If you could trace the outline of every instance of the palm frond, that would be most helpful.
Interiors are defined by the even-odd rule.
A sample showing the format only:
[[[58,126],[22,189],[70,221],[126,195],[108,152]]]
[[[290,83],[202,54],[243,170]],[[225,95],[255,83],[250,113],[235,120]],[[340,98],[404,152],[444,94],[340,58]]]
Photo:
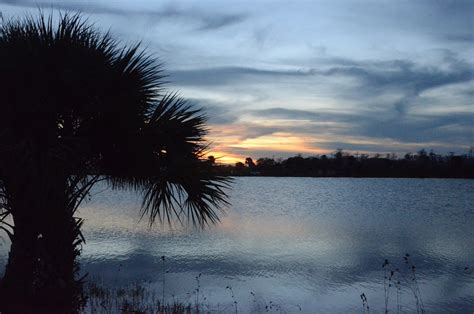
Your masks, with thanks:
[[[186,217],[194,224],[202,226],[219,221],[218,211],[229,204],[227,198],[226,190],[230,188],[231,178],[215,175],[212,167],[203,157],[207,145],[204,139],[207,131],[205,126],[206,118],[202,112],[193,108],[175,94],[168,94],[163,97],[154,108],[144,128],[137,136],[132,154],[139,152],[137,162],[132,170],[128,169],[120,171],[120,166],[115,175],[110,176],[110,182],[114,188],[130,188],[143,193],[142,216],[148,216],[151,225],[157,220],[170,222],[172,216],[181,221],[181,217]],[[127,156],[117,156],[117,160],[123,159],[130,160]]]
[[[0,143],[2,148],[12,153],[0,154],[0,164],[7,162],[16,164],[10,169],[35,169],[37,156],[59,169],[68,177],[69,208],[75,208],[85,198],[92,185],[105,178],[114,188],[134,189],[144,194],[142,214],[149,217],[151,224],[157,219],[168,222],[172,217],[189,217],[192,222],[201,225],[218,221],[218,208],[227,205],[226,189],[230,183],[229,179],[215,175],[211,166],[202,160],[208,144],[204,139],[207,132],[205,115],[199,110],[193,108],[175,93],[165,94],[161,63],[138,44],[124,47],[107,33],[101,33],[78,14],[60,13],[58,21],[40,12],[38,18],[30,15],[23,19],[5,22],[0,28],[0,60],[9,60],[0,64],[0,93],[5,97],[0,104]],[[21,164],[16,156],[21,155],[21,151],[26,151],[28,157]]]
[[[8,192],[6,190],[2,179],[1,178],[1,170],[0,172],[0,230],[3,230],[9,237],[11,239],[13,235],[13,227],[9,222],[8,224],[7,220],[11,214]]]

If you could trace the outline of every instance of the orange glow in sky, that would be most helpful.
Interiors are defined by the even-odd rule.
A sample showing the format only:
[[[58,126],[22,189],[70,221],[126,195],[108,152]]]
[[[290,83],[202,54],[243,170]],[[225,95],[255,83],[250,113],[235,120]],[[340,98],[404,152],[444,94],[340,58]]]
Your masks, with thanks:
[[[273,133],[275,134],[266,135],[253,138],[241,139],[237,137],[230,135],[212,138],[210,140],[215,144],[211,146],[211,151],[207,154],[217,158],[218,163],[233,164],[237,162],[243,162],[247,156],[255,159],[262,156],[256,156],[251,152],[258,151],[271,151],[276,153],[274,154],[283,153],[313,155],[328,153],[327,150],[315,148],[308,144],[315,140],[308,136],[285,133]],[[244,152],[248,150],[248,154],[240,153],[235,152]],[[273,156],[264,156],[268,158]]]

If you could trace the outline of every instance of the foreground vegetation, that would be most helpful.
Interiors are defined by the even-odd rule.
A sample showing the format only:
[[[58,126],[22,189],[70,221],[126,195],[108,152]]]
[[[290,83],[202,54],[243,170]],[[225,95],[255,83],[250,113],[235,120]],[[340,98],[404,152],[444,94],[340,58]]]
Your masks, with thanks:
[[[95,283],[90,283],[87,287],[88,301],[84,311],[86,313],[96,314],[103,313],[131,313],[164,314],[187,313],[200,312],[198,307],[177,302],[170,304],[165,303],[157,298],[142,286],[138,285],[128,288],[112,289],[108,289]]]
[[[238,301],[231,286],[222,287],[228,294],[228,299],[211,305],[201,287],[201,273],[195,277],[196,288],[191,292],[187,292],[187,301],[179,300],[173,295],[171,303],[165,296],[166,292],[165,280],[166,272],[163,272],[162,285],[161,291],[156,291],[149,288],[144,285],[136,284],[125,287],[116,288],[112,288],[100,283],[100,280],[91,280],[85,287],[85,305],[81,311],[82,313],[99,314],[119,313],[128,314],[134,313],[149,314],[183,314],[216,313],[220,314],[233,313],[243,313]],[[250,312],[255,313],[282,313],[299,312],[303,310],[300,305],[290,304],[281,304],[261,299],[257,299],[256,293],[249,291],[253,299]],[[162,259],[164,268],[165,263],[165,259],[163,255]]]
[[[199,281],[201,274],[196,277],[196,288],[192,293],[188,293],[188,301],[177,300],[174,296],[171,302],[165,299],[163,291],[155,291],[148,288],[143,285],[135,284],[127,287],[117,288],[109,288],[94,281],[90,282],[85,289],[87,301],[81,313],[100,314],[118,313],[129,314],[133,313],[150,314],[183,314],[216,313],[220,314],[233,313],[244,313],[235,296],[232,287],[228,286],[224,288],[228,293],[228,300],[215,304],[211,304],[201,289]],[[253,313],[290,313],[303,311],[299,305],[287,304],[279,304],[272,301],[257,300],[256,294],[251,291],[250,294],[253,298],[253,303],[250,311]]]
[[[162,291],[154,291],[139,284],[132,285],[124,288],[109,288],[93,280],[86,286],[87,304],[82,313],[99,314],[118,313],[129,314],[133,313],[152,314],[177,314],[200,313],[246,313],[241,306],[230,286],[224,287],[229,295],[228,300],[217,304],[210,304],[202,290],[200,284],[201,273],[196,278],[196,287],[192,293],[188,293],[188,301],[174,299],[170,302],[165,299],[165,288],[164,283]],[[384,293],[382,305],[373,310],[371,303],[375,298],[373,293],[364,293],[360,294],[362,306],[361,313],[403,313],[407,312],[421,314],[426,313],[426,309],[418,280],[417,268],[411,255],[406,253],[400,261],[392,262],[386,259],[381,266],[383,277],[382,284],[379,291]],[[303,309],[300,305],[290,304],[280,304],[270,301],[257,300],[255,293],[250,291],[253,301],[251,308],[251,313],[285,313],[312,312],[307,308]],[[468,277],[473,275],[471,267],[466,266],[463,271]]]
[[[363,154],[352,155],[340,149],[330,156],[325,155],[308,157],[304,158],[300,155],[286,159],[262,158],[255,161],[249,157],[243,162],[239,162],[234,165],[224,165],[216,163],[214,157],[209,156],[209,162],[215,166],[215,171],[220,174],[236,176],[288,176],[327,177],[407,177],[430,178],[474,178],[474,156],[471,148],[469,153],[461,155],[450,154],[446,155],[441,155],[423,150],[416,153],[407,153],[401,158],[394,154],[388,154],[384,156],[377,154],[371,156]]]

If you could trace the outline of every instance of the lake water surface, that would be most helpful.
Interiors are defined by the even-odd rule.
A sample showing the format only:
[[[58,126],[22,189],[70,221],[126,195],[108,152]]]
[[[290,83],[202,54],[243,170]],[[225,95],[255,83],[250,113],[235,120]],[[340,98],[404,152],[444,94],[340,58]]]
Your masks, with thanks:
[[[124,285],[139,282],[155,290],[161,297],[163,273],[165,267],[165,298],[193,302],[196,298],[197,282],[195,278],[200,274],[200,300],[214,308],[227,309],[233,313],[236,299],[239,312],[265,312],[265,305],[274,304],[272,309],[289,312],[324,313],[363,312],[360,294],[365,292],[372,312],[381,312],[384,307],[384,273],[382,265],[386,259],[403,271],[406,267],[403,257],[408,252],[416,266],[416,272],[424,306],[428,312],[473,313],[474,307],[474,180],[418,179],[298,178],[275,178],[249,177],[235,179],[230,200],[232,205],[220,223],[203,230],[197,230],[191,227],[166,227],[158,225],[149,230],[146,220],[139,222],[140,197],[132,193],[115,191],[103,191],[104,187],[95,188],[93,199],[81,207],[79,216],[85,217],[84,232],[87,242],[84,246],[81,260],[82,270],[110,285]],[[410,311],[415,309],[415,300],[408,284],[402,281],[401,298],[402,310]],[[396,292],[393,286],[388,306],[395,311]],[[2,265],[6,259],[2,254]]]

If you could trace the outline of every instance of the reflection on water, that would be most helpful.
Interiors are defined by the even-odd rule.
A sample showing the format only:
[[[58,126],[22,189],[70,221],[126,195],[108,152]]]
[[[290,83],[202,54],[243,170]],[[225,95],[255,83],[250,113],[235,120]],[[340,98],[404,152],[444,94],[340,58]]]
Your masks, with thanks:
[[[471,312],[474,308],[474,275],[464,268],[474,266],[474,181],[464,180],[285,178],[237,178],[231,196],[232,206],[220,224],[204,230],[176,226],[172,228],[159,226],[148,229],[145,221],[139,222],[139,197],[135,194],[110,191],[99,193],[79,211],[85,219],[84,234],[87,240],[82,257],[83,270],[111,285],[141,281],[160,292],[163,272],[162,255],[166,256],[166,297],[188,300],[196,287],[195,276],[201,272],[201,290],[209,303],[232,303],[231,294],[224,288],[231,285],[241,308],[244,312],[271,301],[280,305],[287,311],[296,311],[299,304],[304,312],[337,312],[360,311],[362,306],[359,295],[364,292],[367,296],[372,310],[383,309],[384,300],[382,263],[386,258],[403,266],[402,257],[407,253],[411,254],[418,269],[419,282],[426,309],[432,312]],[[405,309],[413,308],[415,303],[409,291],[402,290],[402,301]]]

